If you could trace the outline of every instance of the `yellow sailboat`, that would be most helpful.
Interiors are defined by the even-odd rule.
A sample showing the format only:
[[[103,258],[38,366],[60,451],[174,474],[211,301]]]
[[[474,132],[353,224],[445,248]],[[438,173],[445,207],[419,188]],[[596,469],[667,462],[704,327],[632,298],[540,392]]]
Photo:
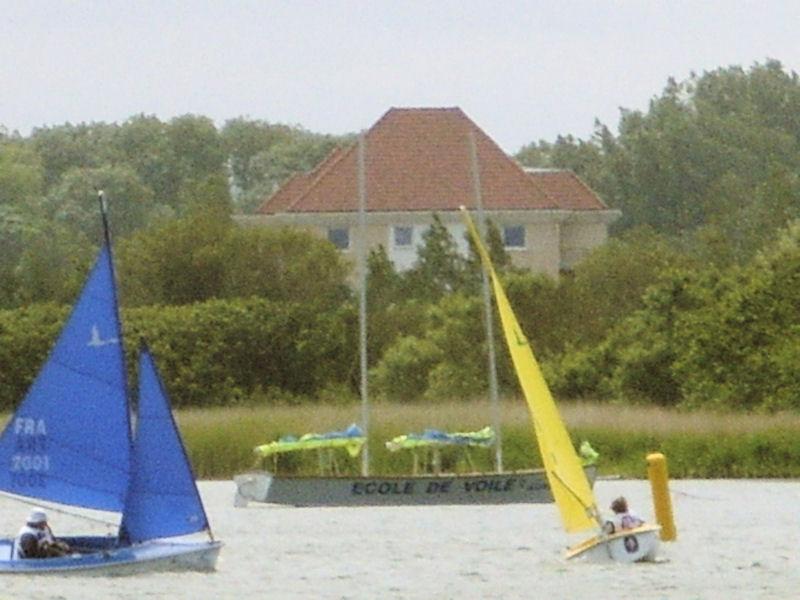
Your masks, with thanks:
[[[592,489],[555,403],[528,342],[518,322],[480,236],[467,210],[462,207],[463,217],[492,285],[504,334],[514,367],[529,408],[549,485],[565,530],[572,533],[595,529],[598,534],[566,551],[567,558],[582,556],[626,562],[654,559],[658,541],[659,526],[646,524],[630,529],[609,533],[605,531]]]

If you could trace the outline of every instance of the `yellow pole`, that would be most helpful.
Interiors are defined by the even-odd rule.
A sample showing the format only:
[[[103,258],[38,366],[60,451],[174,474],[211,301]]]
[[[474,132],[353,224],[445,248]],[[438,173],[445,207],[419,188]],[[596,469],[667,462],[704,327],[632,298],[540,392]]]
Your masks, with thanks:
[[[665,456],[660,453],[650,453],[646,458],[648,465],[648,475],[651,485],[656,521],[661,527],[660,538],[664,541],[672,541],[676,539],[676,534],[668,485],[668,476]]]

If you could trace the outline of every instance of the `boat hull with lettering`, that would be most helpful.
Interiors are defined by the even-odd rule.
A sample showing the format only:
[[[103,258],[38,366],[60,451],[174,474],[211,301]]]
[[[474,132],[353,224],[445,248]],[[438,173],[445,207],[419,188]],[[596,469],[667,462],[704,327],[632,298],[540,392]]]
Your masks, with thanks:
[[[327,476],[278,476],[265,471],[253,471],[236,475],[234,480],[237,487],[235,501],[236,506],[245,506],[249,501],[295,506],[380,506],[548,503],[553,501],[545,474],[541,469],[499,473],[449,474],[410,476],[379,476],[367,477]],[[596,475],[596,466],[586,466],[587,477],[593,482]]]

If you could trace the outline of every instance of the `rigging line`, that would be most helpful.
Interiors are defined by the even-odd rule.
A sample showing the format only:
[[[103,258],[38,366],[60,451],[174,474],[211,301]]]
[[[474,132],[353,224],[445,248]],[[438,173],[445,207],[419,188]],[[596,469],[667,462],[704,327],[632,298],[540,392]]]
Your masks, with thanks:
[[[720,501],[723,499],[720,497],[706,496],[692,493],[679,491],[675,490],[671,490],[671,494],[678,496],[682,496],[696,499],[712,501]]]
[[[555,470],[551,470],[550,472],[556,480],[560,482],[562,485],[584,509],[587,515],[596,521],[598,525],[602,528],[602,520],[596,505],[588,506],[579,496],[563,479]]]
[[[50,512],[70,516],[110,527],[118,527],[118,523],[84,514],[63,509],[40,501],[36,499],[19,497],[15,495],[0,491],[0,495],[6,498],[29,506],[34,504],[43,508]]]

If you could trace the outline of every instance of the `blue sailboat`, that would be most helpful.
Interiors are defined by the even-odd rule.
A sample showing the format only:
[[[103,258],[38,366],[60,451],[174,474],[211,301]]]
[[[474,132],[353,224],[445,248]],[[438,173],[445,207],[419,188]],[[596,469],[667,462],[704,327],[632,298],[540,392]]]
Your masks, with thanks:
[[[222,544],[212,536],[190,463],[172,415],[169,402],[149,349],[143,344],[140,351],[136,427],[133,435],[130,398],[111,247],[104,212],[105,242],[66,324],[24,399],[0,435],[0,491],[33,500],[121,513],[118,535],[61,537],[73,550],[68,556],[48,558],[18,558],[13,539],[0,539],[0,573],[88,571],[107,573],[148,570],[213,570]]]

